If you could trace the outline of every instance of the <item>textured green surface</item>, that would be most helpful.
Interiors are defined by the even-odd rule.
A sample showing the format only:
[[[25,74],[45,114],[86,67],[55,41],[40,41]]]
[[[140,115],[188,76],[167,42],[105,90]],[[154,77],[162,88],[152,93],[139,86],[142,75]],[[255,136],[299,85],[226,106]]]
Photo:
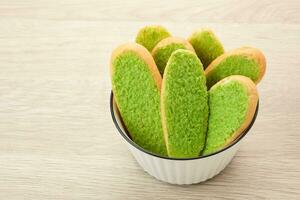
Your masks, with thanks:
[[[216,66],[214,68],[208,75],[207,73],[207,84],[208,88],[212,87],[215,83],[224,78],[231,75],[243,75],[248,77],[254,81],[254,82],[258,80],[259,76],[259,67],[257,61],[252,58],[242,55],[233,55],[228,57],[223,60]]]
[[[167,45],[159,48],[153,53],[153,57],[161,74],[162,75],[163,75],[165,67],[167,63],[169,58],[174,51],[180,49],[186,49],[186,48],[183,44],[177,43],[171,43]]]
[[[171,56],[165,71],[164,80],[164,92],[162,93],[162,97],[164,106],[168,136],[169,157],[181,158],[198,157],[204,146],[207,128],[208,112],[208,97],[204,72],[201,62],[195,54],[187,50],[176,50]]]
[[[221,43],[217,38],[212,31],[205,29],[204,29],[194,33],[189,39],[189,41],[192,45],[193,46],[205,69],[213,60],[219,56],[224,53],[224,49]]]
[[[167,155],[165,143],[163,137],[163,133],[161,121],[160,104],[160,93],[152,76],[148,67],[144,61],[133,52],[125,52],[120,55],[113,61],[114,71],[112,77],[112,81],[114,96],[117,101],[119,110],[126,127],[130,134],[134,142],[135,142],[143,148],[155,153],[166,156]]]
[[[203,156],[209,154],[219,150],[225,145],[225,143],[242,124],[246,117],[248,106],[248,98],[247,91],[246,87],[239,82],[235,80],[230,80],[230,81],[212,88],[209,92],[209,105],[210,111],[208,127],[207,138],[205,149],[203,152]]]
[[[163,39],[168,37],[171,36],[170,34],[164,27],[160,26],[147,26],[143,28],[142,28],[136,37],[136,41],[137,43],[142,45],[146,48],[147,48],[150,53],[157,43]]]

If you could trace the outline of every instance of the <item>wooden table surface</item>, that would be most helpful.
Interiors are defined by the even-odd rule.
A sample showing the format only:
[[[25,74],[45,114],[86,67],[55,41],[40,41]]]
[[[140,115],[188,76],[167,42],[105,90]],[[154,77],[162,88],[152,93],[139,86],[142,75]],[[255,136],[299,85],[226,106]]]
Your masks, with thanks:
[[[267,1],[263,0],[243,1],[153,1],[108,1],[94,0],[44,1],[0,0],[0,200],[29,199],[150,199],[156,198],[165,199],[300,199],[300,1]],[[175,186],[158,181],[147,174],[141,169],[131,155],[112,123],[109,108],[109,98],[111,87],[108,70],[110,54],[118,44],[134,40],[138,28],[150,24],[160,24],[165,26],[176,36],[186,37],[195,29],[201,27],[209,27],[215,30],[227,50],[245,45],[257,46],[265,53],[267,60],[267,68],[266,75],[258,87],[260,95],[260,108],[258,117],[252,130],[244,140],[240,150],[231,164],[218,176],[204,183],[190,186]]]

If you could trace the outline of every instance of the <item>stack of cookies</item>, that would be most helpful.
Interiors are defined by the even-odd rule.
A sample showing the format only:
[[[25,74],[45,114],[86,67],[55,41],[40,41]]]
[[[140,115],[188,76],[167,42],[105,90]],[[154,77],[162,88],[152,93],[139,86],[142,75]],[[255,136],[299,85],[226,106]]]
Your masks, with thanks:
[[[146,26],[139,31],[136,37],[136,43],[129,43],[121,45],[113,51],[110,64],[112,85],[114,97],[117,106],[125,126],[132,140],[144,149],[161,156],[176,158],[193,158],[214,153],[226,147],[238,138],[249,125],[255,113],[258,101],[258,94],[255,86],[262,78],[265,72],[266,63],[264,55],[260,50],[250,47],[242,47],[226,52],[221,42],[210,29],[200,29],[191,34],[187,39],[174,37],[163,26]]]

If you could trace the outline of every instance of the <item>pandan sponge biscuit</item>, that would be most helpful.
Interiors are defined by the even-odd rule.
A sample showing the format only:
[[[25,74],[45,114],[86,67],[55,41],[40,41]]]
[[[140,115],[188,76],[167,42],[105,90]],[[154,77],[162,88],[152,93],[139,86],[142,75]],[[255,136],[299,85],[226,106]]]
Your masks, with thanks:
[[[163,131],[161,122],[160,99],[161,86],[162,78],[150,53],[143,46],[133,43],[120,46],[114,50],[111,59],[111,70],[112,86],[114,95],[114,99],[116,103],[123,121],[133,141],[144,149],[160,155],[167,156],[166,146],[164,140]]]
[[[180,49],[173,52],[166,66],[162,84],[161,101],[161,108],[163,129],[169,157],[178,158],[190,158],[199,156],[201,151],[204,147],[207,127],[208,113],[208,97],[206,85],[206,81],[202,65],[196,54],[188,50],[184,50]]]
[[[163,75],[165,67],[167,63],[169,58],[173,52],[179,49],[185,49],[190,50],[194,52],[194,50],[190,43],[184,39],[179,38],[175,37],[169,37],[162,40],[154,47],[152,51],[152,55],[154,59],[161,74]]]
[[[234,75],[223,79],[213,86],[209,91],[209,105],[210,111],[208,125],[207,138],[205,148],[202,154],[207,155],[222,149],[238,138],[243,131],[249,126],[254,116],[258,100],[258,94],[255,85],[252,80],[247,77],[238,75]]]
[[[153,25],[151,26],[146,26],[141,29],[140,30],[137,35],[136,38],[136,43],[140,44],[148,49],[148,50],[150,53],[155,46],[155,45],[163,39],[171,36],[171,35],[167,30],[167,29],[161,26],[157,25]]]
[[[192,45],[196,52],[204,67],[204,69],[216,58],[224,53],[224,50],[223,46],[212,30],[206,28],[202,28],[194,32],[188,39],[188,40]]]
[[[249,77],[253,82],[257,84],[262,78],[265,72],[266,65],[266,61],[264,56],[262,52],[256,48],[248,47],[243,47],[228,52],[222,55],[217,58],[206,68],[205,72],[207,80],[207,84],[208,88],[212,87],[216,83],[222,79],[228,76],[233,75],[241,75]]]

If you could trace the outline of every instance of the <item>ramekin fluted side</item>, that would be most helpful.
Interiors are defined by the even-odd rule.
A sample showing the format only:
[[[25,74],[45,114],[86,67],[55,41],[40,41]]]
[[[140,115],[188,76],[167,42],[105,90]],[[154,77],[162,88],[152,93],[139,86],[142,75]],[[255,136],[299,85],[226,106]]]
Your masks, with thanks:
[[[220,153],[211,157],[206,157],[202,159],[184,160],[173,160],[156,157],[152,155],[140,151],[127,143],[128,147],[140,166],[148,173],[159,180],[173,184],[193,184],[202,182],[207,180],[215,176],[221,172],[230,162],[234,156],[237,151],[239,145],[235,145],[234,147]]]

